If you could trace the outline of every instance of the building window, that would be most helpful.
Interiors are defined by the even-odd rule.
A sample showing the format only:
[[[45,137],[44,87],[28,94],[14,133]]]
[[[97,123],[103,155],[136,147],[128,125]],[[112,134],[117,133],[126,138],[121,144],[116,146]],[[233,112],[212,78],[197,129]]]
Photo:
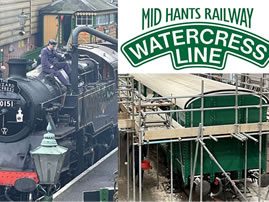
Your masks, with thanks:
[[[116,18],[116,14],[114,13],[112,14],[110,14],[109,18],[110,16],[110,24],[111,24],[115,23],[116,19],[114,18]]]
[[[100,15],[96,16],[96,24],[97,26],[104,25],[108,25],[109,23],[109,14],[104,14],[106,15]]]
[[[93,19],[92,15],[77,15],[76,18],[76,24],[77,26],[86,25],[92,26],[93,24]]]
[[[111,14],[97,15],[96,18],[96,25],[98,26],[103,25],[107,25],[115,23],[115,19],[116,17],[115,13],[113,13]]]

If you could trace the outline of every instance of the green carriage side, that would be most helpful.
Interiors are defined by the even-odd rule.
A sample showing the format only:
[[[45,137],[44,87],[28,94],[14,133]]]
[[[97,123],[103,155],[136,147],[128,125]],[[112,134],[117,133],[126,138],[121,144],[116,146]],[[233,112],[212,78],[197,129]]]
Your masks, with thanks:
[[[268,104],[268,99],[264,96],[260,97],[258,93],[246,89],[223,83],[192,75],[181,74],[165,75],[138,75],[134,75],[136,81],[142,81],[142,86],[141,91],[144,96],[148,96],[149,92],[153,96],[186,96],[185,98],[177,99],[175,109],[201,109],[201,100],[204,99],[204,108],[214,108],[213,110],[204,110],[204,126],[229,125],[237,125],[240,129],[240,124],[253,123],[266,122],[267,110],[267,106],[259,107],[259,106]],[[222,138],[218,138],[217,142],[212,139],[205,139],[204,143],[225,171],[231,173],[232,179],[244,179],[245,161],[247,159],[247,170],[255,169],[259,169],[259,143],[252,140],[247,140],[247,151],[245,151],[245,143],[235,138],[230,134],[221,134]],[[188,185],[190,181],[191,171],[194,159],[196,140],[180,141],[177,143],[173,143],[173,149],[172,153],[173,159],[173,170],[182,181],[182,185]],[[187,128],[194,127],[198,127],[201,122],[201,111],[190,111],[178,112],[172,114],[173,118],[183,127]],[[210,157],[208,153],[204,152],[203,163],[203,175],[212,183],[215,177],[223,173],[216,164]],[[267,156],[266,143],[266,136],[262,135],[262,140],[261,165],[262,173],[266,172],[266,160]],[[196,168],[195,175],[200,175],[200,149],[199,149]],[[169,143],[163,146],[166,150],[167,160],[170,161],[170,156]],[[202,79],[204,83],[204,98],[201,98],[201,89]],[[259,139],[258,133],[253,138]],[[239,108],[235,110],[237,104]]]

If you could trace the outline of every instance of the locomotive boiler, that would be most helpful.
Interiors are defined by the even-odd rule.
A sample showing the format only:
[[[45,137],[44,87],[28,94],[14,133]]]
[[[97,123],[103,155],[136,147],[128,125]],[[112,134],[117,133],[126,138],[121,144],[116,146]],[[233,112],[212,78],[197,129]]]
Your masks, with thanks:
[[[65,87],[51,75],[43,74],[40,66],[26,74],[26,70],[30,63],[23,59],[11,59],[9,62],[9,78],[0,80],[0,120],[1,124],[0,135],[0,192],[4,195],[3,200],[26,200],[27,194],[31,191],[35,198],[41,195],[37,190],[30,190],[24,179],[30,179],[38,185],[38,179],[33,162],[30,155],[30,151],[40,145],[41,140],[46,132],[47,125],[50,124],[58,144],[68,148],[68,153],[65,159],[60,178],[60,183],[66,183],[91,165],[117,146],[117,97],[116,93],[117,83],[117,60],[116,44],[108,45],[86,44],[86,45],[76,46],[73,50],[66,53],[72,61],[72,93],[67,93]],[[18,180],[22,182],[23,186],[17,185]],[[65,61],[71,64],[71,61]]]

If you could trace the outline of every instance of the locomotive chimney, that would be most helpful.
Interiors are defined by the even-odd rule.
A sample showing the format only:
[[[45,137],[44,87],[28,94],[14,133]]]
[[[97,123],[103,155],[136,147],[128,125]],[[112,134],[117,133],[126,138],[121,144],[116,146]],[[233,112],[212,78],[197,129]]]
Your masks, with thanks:
[[[8,61],[9,69],[9,77],[21,77],[26,78],[26,71],[27,65],[29,65],[30,64],[28,60],[24,59],[11,59]]]

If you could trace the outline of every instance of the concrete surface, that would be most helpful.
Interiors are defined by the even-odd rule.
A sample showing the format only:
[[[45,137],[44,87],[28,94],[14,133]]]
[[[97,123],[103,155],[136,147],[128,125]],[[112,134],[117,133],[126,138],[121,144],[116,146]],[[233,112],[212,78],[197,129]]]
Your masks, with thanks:
[[[113,174],[118,168],[118,152],[114,152],[114,153],[90,171],[84,176],[80,179],[72,183],[72,186],[71,186],[67,188],[64,187],[60,190],[54,196],[54,201],[83,201],[83,192],[89,191],[98,190],[101,188],[109,187],[113,187],[114,185],[114,174]]]

